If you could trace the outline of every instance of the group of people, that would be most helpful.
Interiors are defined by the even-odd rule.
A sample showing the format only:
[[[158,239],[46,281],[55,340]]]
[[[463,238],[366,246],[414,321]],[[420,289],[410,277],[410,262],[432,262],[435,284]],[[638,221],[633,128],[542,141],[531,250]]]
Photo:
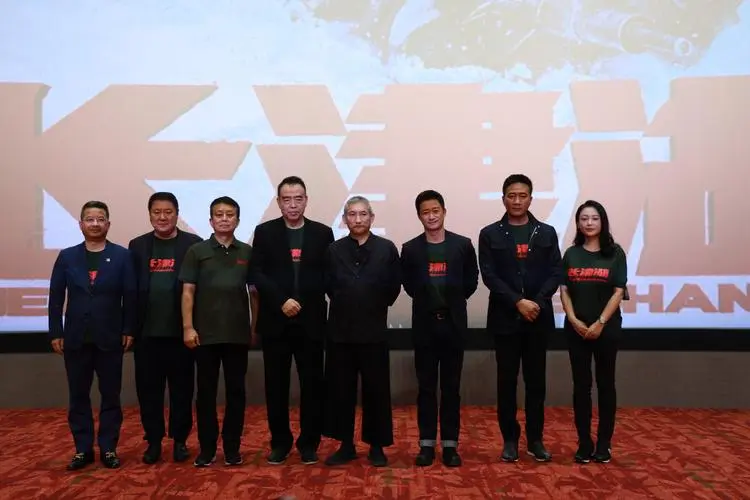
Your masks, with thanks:
[[[276,188],[281,217],[257,225],[251,246],[235,238],[241,208],[233,198],[219,197],[209,205],[212,234],[206,241],[177,227],[179,204],[172,192],[153,193],[147,204],[153,230],[132,240],[127,249],[107,240],[111,217],[106,203],[92,200],[83,205],[79,223],[85,242],[60,251],[50,279],[49,333],[53,350],[64,357],[69,390],[69,424],[77,450],[67,468],[77,471],[94,461],[94,424],[89,391],[96,373],[101,400],[97,440],[101,462],[108,468],[120,467],[117,446],[123,417],[120,404],[123,352],[133,348],[141,419],[147,444],[142,460],[149,465],[161,460],[163,439],[173,439],[173,459],[180,463],[192,457],[186,443],[192,428],[194,393],[199,447],[194,466],[205,467],[215,462],[220,435],[225,464],[241,465],[249,345],[261,344],[264,363],[265,397],[270,437],[269,464],[283,464],[296,447],[304,464],[316,464],[322,435],[341,443],[325,461],[328,466],[345,464],[357,458],[354,436],[358,381],[361,377],[362,441],[369,445],[368,461],[375,467],[389,463],[384,449],[394,443],[387,314],[403,288],[411,299],[419,434],[418,466],[433,465],[439,443],[444,465],[459,467],[460,390],[467,325],[467,302],[482,281],[490,291],[486,331],[495,337],[498,419],[504,444],[501,461],[518,461],[521,430],[517,417],[516,393],[519,369],[524,377],[527,450],[538,462],[552,460],[543,442],[547,340],[555,328],[552,297],[560,288],[574,385],[573,402],[578,439],[577,462],[609,462],[616,410],[615,363],[622,322],[620,303],[626,296],[627,271],[625,254],[612,238],[605,209],[596,201],[587,201],[576,210],[576,239],[562,257],[555,229],[529,213],[534,185],[526,175],[513,174],[503,184],[504,217],[480,231],[477,253],[470,238],[445,230],[446,204],[442,194],[429,189],[416,196],[415,208],[424,231],[398,249],[393,242],[370,231],[375,217],[369,200],[357,195],[346,201],[342,216],[350,234],[335,241],[331,227],[304,217],[308,196],[303,179],[287,176]],[[296,364],[300,387],[300,431],[296,441],[290,428],[289,399],[292,358]],[[592,436],[592,358],[598,390],[599,423],[595,441]],[[221,430],[216,407],[220,368],[223,368],[226,406]],[[169,417],[165,424],[164,399],[169,386]]]

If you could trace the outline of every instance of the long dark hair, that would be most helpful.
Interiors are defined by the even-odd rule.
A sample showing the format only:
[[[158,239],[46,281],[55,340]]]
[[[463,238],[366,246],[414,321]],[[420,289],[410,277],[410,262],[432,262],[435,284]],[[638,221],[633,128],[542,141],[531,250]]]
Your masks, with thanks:
[[[605,257],[611,257],[615,253],[616,244],[610,230],[610,225],[607,213],[603,205],[596,201],[592,200],[587,200],[578,207],[575,214],[576,232],[574,240],[574,245],[581,246],[585,243],[585,236],[581,231],[578,224],[580,215],[583,209],[590,207],[596,210],[600,218],[601,230],[599,237],[600,248],[601,254]]]

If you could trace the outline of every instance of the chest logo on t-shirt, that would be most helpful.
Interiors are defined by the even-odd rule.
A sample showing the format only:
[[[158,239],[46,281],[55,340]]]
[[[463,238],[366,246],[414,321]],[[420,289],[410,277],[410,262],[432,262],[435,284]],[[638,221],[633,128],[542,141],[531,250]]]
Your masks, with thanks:
[[[88,274],[90,283],[92,285],[94,284],[97,276],[98,272],[97,270],[89,270]]]
[[[429,277],[434,278],[443,277],[447,276],[447,262],[430,262],[428,267],[428,271]]]
[[[529,248],[528,244],[517,244],[516,247],[516,255],[517,259],[526,259],[528,255],[528,248]]]
[[[291,257],[293,262],[301,262],[302,253],[302,249],[300,248],[292,248],[290,249]]]
[[[175,259],[151,258],[149,264],[150,272],[154,273],[159,272],[159,273],[166,272],[175,272]]]
[[[607,282],[609,278],[610,270],[606,268],[569,268],[568,273],[568,279],[572,282]]]

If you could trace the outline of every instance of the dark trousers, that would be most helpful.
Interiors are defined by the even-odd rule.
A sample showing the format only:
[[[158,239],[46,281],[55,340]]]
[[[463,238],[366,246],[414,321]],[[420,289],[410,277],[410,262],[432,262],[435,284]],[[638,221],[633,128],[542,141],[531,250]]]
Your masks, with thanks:
[[[565,328],[574,386],[573,400],[575,424],[577,431],[579,443],[593,444],[591,436],[592,404],[591,392],[592,388],[592,358],[595,364],[595,374],[598,396],[599,420],[597,434],[597,443],[606,447],[610,446],[615,426],[616,402],[615,372],[618,347],[621,336],[621,320],[614,319],[604,327],[599,339],[593,340],[586,340],[579,336],[566,321]]]
[[[464,351],[459,332],[453,327],[449,317],[443,319],[431,318],[429,331],[419,332],[416,337],[421,340],[414,345],[415,366],[418,384],[417,410],[420,446],[436,446],[438,426],[438,408],[437,389],[439,375],[440,389],[439,418],[441,443],[443,447],[457,447],[460,429],[460,387],[464,356]]]
[[[393,444],[393,427],[390,388],[390,360],[387,342],[355,344],[328,342],[327,347],[325,368],[328,387],[328,395],[326,435],[344,443],[352,443],[354,439],[358,376],[361,376],[362,388],[362,441],[372,446],[385,447]]]
[[[83,453],[94,451],[94,423],[90,395],[94,374],[97,376],[100,396],[99,429],[97,437],[98,445],[102,453],[116,451],[123,419],[120,399],[122,376],[123,353],[121,349],[110,351],[101,350],[93,344],[84,344],[80,349],[64,349],[64,360],[69,391],[69,403],[68,420],[77,452]]]
[[[271,449],[291,450],[294,439],[290,428],[289,413],[290,380],[292,357],[296,364],[301,393],[300,410],[300,433],[296,445],[299,450],[317,450],[320,443],[323,424],[324,392],[325,394],[323,342],[314,340],[309,337],[302,326],[289,325],[284,330],[262,337],[262,344],[265,378],[265,393],[268,423],[271,436]]]
[[[239,452],[244,425],[246,398],[245,378],[248,365],[248,345],[226,343],[222,344],[201,345],[195,349],[195,355],[197,371],[197,388],[196,407],[198,434],[201,452],[210,454],[216,451],[219,432],[218,418],[216,405],[220,367],[223,366],[226,404],[221,434],[224,452]]]
[[[139,339],[134,351],[138,400],[139,398],[141,420],[145,433],[145,439],[150,443],[160,443],[165,435],[164,408],[165,390],[168,385],[169,391],[169,434],[175,441],[185,443],[192,428],[192,403],[194,392],[194,381],[195,373],[193,352],[185,346],[181,338],[150,338]]]
[[[544,410],[546,391],[546,356],[549,331],[538,326],[524,323],[518,332],[495,335],[495,347],[497,372],[498,422],[505,442],[516,442],[520,439],[521,429],[517,419],[517,387],[519,368],[522,368],[525,391],[526,436],[528,443],[543,440]]]

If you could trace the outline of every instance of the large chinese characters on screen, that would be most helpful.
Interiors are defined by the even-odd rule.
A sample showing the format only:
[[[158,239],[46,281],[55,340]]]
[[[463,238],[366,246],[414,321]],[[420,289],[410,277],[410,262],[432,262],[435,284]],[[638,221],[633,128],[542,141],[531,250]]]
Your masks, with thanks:
[[[750,232],[740,217],[750,212],[743,166],[750,155],[750,142],[742,137],[750,119],[750,78],[742,77],[680,79],[673,82],[670,98],[648,122],[636,81],[573,83],[570,90],[578,132],[643,132],[644,137],[668,138],[670,153],[668,162],[644,163],[640,139],[587,141],[575,139],[573,127],[555,127],[552,114],[561,92],[486,93],[479,85],[392,85],[379,94],[362,94],[348,114],[342,116],[325,86],[265,86],[253,88],[276,136],[335,136],[343,141],[338,152],[321,144],[266,144],[151,141],[152,137],[211,95],[213,86],[111,86],[44,132],[40,126],[47,86],[22,83],[0,85],[0,162],[4,165],[0,199],[5,215],[1,280],[45,280],[57,251],[43,248],[42,190],[46,190],[75,217],[82,202],[93,197],[108,201],[116,218],[110,237],[121,244],[144,230],[143,203],[151,191],[144,179],[230,179],[251,147],[256,147],[272,184],[293,173],[306,179],[310,194],[309,217],[336,224],[344,201],[353,193],[369,195],[375,200],[376,223],[397,246],[421,231],[412,201],[422,189],[437,189],[447,197],[449,229],[476,238],[480,228],[501,216],[502,204],[497,195],[505,175],[521,171],[534,179],[536,192],[555,193],[554,159],[569,143],[578,187],[578,202],[594,197],[608,207],[617,238],[629,251],[640,220],[643,226],[643,246],[637,266],[638,276],[685,277],[678,292],[667,297],[659,282],[631,292],[635,299],[625,309],[634,313],[637,303],[648,303],[646,311],[661,313],[693,308],[708,312],[729,312],[738,307],[749,310],[747,285],[720,284],[714,300],[690,278],[750,275],[750,262],[740,250],[750,244]],[[17,287],[0,289],[0,313],[8,316],[45,315],[46,289]],[[364,167],[350,190],[335,165],[342,160],[361,160]],[[473,326],[483,326],[487,292],[481,286],[470,306]],[[535,199],[532,207],[536,216],[545,220],[557,204],[556,196]],[[392,315],[393,324],[409,325],[408,302],[402,297]],[[262,220],[278,216],[274,200],[270,198]],[[573,224],[559,233],[565,247],[572,238]]]

